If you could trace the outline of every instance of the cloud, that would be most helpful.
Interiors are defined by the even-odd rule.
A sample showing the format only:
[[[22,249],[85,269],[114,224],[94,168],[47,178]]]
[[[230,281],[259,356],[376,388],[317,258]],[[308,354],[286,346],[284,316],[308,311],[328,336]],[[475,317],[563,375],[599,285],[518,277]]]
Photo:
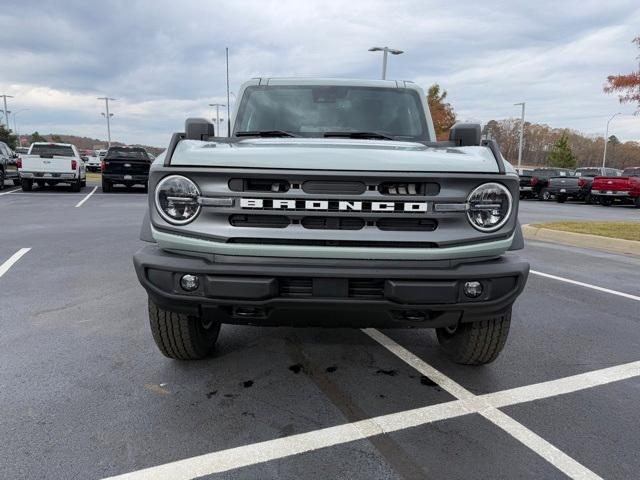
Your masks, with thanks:
[[[17,118],[22,131],[76,133],[78,129],[90,136],[104,138],[103,106],[95,97],[108,95],[119,99],[113,103],[113,136],[121,141],[166,145],[172,132],[181,129],[185,116],[211,116],[208,103],[226,101],[224,46],[230,46],[231,88],[235,91],[244,80],[257,76],[327,76],[377,78],[380,74],[380,55],[367,52],[368,47],[380,44],[404,49],[406,54],[389,58],[389,77],[411,79],[426,87],[437,80],[449,93],[449,98],[462,119],[485,120],[519,115],[515,102],[527,101],[527,120],[594,133],[603,132],[607,117],[616,112],[633,113],[633,106],[619,106],[616,97],[601,92],[606,75],[634,70],[636,51],[630,40],[640,33],[640,8],[635,1],[579,1],[497,2],[404,0],[391,2],[368,0],[345,2],[294,1],[174,2],[167,1],[55,2],[5,0],[0,18],[0,54],[5,66],[0,82],[1,93],[12,94],[10,109],[30,108]],[[621,139],[640,140],[640,118],[620,117],[611,127]]]

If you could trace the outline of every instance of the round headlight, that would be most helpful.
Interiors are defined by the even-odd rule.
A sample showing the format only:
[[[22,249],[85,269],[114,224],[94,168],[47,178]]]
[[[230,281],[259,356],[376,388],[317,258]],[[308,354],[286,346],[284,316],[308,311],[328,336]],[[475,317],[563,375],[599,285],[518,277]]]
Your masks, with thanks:
[[[472,191],[467,200],[468,204],[467,216],[472,226],[477,229],[484,232],[491,232],[499,229],[506,223],[510,215],[512,208],[512,196],[510,192],[504,185],[497,183],[485,183]]]
[[[190,222],[196,217],[200,210],[200,205],[197,200],[201,193],[194,182],[185,177],[177,175],[172,175],[166,177],[160,181],[156,188],[155,195],[155,199],[157,210],[164,219],[170,223],[178,225],[182,225]]]

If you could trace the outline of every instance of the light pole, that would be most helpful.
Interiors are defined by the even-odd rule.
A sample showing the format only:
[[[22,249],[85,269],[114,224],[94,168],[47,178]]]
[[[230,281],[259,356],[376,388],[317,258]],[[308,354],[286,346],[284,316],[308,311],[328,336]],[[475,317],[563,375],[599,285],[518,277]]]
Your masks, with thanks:
[[[609,124],[615,117],[622,114],[623,113],[620,112],[616,113],[607,121],[604,142],[604,147],[603,160],[602,167],[604,170],[606,162],[606,158],[608,139]]]
[[[382,80],[386,79],[387,61],[387,56],[389,52],[393,55],[397,55],[405,53],[401,50],[391,48],[384,46],[386,47],[373,47],[368,50],[372,52],[381,51],[383,52],[382,75]]]
[[[104,96],[106,97],[100,97],[96,98],[99,100],[103,100],[105,101],[105,105],[106,113],[102,113],[103,116],[106,117],[108,136],[108,148],[110,148],[111,144],[110,121],[110,117],[114,116],[109,111],[109,101],[114,101],[117,99]]]
[[[7,129],[10,129],[9,122],[8,113],[7,102],[7,98],[14,98],[13,96],[2,94],[0,97],[2,97],[4,101],[4,117]]]
[[[224,106],[225,108],[226,104],[217,103],[213,103],[208,105],[211,107],[216,107],[216,132],[215,132],[217,136],[220,136],[220,123],[219,108]]]
[[[27,108],[23,109],[22,109],[13,113],[14,123],[14,132],[15,134],[18,138],[19,145],[22,146],[22,145],[19,133],[18,133],[16,117],[18,113],[30,110]]]
[[[524,127],[525,115],[525,106],[526,102],[521,102],[519,103],[515,103],[514,106],[521,106],[521,121],[519,141],[518,163],[518,167],[519,173],[521,168],[523,148]]]

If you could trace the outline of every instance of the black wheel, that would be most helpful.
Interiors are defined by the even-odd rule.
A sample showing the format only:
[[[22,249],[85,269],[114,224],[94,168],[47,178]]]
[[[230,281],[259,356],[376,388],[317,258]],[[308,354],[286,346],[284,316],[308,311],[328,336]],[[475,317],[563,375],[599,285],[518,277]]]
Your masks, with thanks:
[[[603,197],[605,196],[601,197],[600,198],[600,204],[607,207],[612,205],[613,203],[613,199],[608,197]]]
[[[104,193],[108,193],[111,192],[112,186],[112,184],[108,181],[104,179],[102,179],[102,189]]]
[[[74,192],[79,192],[81,189],[81,181],[78,179],[77,181],[72,183],[71,186],[71,190]]]
[[[169,358],[183,360],[193,360],[205,358],[212,353],[220,331],[220,324],[213,319],[187,315],[183,313],[173,312],[162,309],[149,299],[148,307],[150,326],[155,343],[162,353]]]
[[[18,177],[17,179],[13,179],[13,185],[15,186],[19,186],[21,185],[21,181]]]
[[[86,182],[86,177],[85,179],[81,181],[81,187],[86,187],[87,183]]]
[[[640,196],[638,197],[636,197],[634,201],[634,204],[636,208],[640,208]]]
[[[584,198],[584,203],[590,205],[594,203],[594,199],[590,193],[587,193]]]
[[[0,190],[3,190],[4,188],[5,178],[5,174],[3,170],[0,170]]]
[[[508,310],[499,315],[475,322],[461,323],[454,327],[446,328],[437,328],[436,332],[439,343],[444,352],[456,363],[468,365],[478,365],[490,363],[496,359],[504,347],[509,332],[511,317],[511,307]]]
[[[538,198],[543,201],[547,201],[551,199],[551,194],[548,189],[544,188],[540,191]]]
[[[23,191],[28,192],[26,191],[31,191],[33,186],[33,180],[29,179],[22,179],[21,182],[21,186]]]

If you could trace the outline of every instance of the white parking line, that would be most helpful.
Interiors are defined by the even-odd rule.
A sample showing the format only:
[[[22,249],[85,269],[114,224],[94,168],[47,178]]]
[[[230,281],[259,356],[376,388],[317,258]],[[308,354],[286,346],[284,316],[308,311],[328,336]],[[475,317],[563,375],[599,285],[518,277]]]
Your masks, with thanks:
[[[552,279],[595,290],[619,296],[633,300],[640,301],[640,296],[638,296],[618,291],[582,282],[570,279],[541,272],[534,270],[530,270],[530,273],[540,276]]]
[[[78,208],[82,206],[96,191],[98,187],[96,186],[94,186],[93,190],[88,194],[86,195],[84,199],[82,199],[79,203],[75,205],[75,208]]]
[[[6,195],[11,194],[21,189],[19,187],[12,190],[0,193],[0,196],[2,196]]]
[[[569,477],[575,479],[602,479],[599,476],[560,450],[526,427],[463,387],[416,356],[376,329],[363,329],[365,333],[415,369],[435,382],[442,388],[460,400],[466,400],[471,411],[475,411],[525,445]],[[541,396],[543,391],[539,392]]]
[[[0,266],[0,277],[2,277],[19,259],[31,250],[31,248],[22,248],[14,254]]]

